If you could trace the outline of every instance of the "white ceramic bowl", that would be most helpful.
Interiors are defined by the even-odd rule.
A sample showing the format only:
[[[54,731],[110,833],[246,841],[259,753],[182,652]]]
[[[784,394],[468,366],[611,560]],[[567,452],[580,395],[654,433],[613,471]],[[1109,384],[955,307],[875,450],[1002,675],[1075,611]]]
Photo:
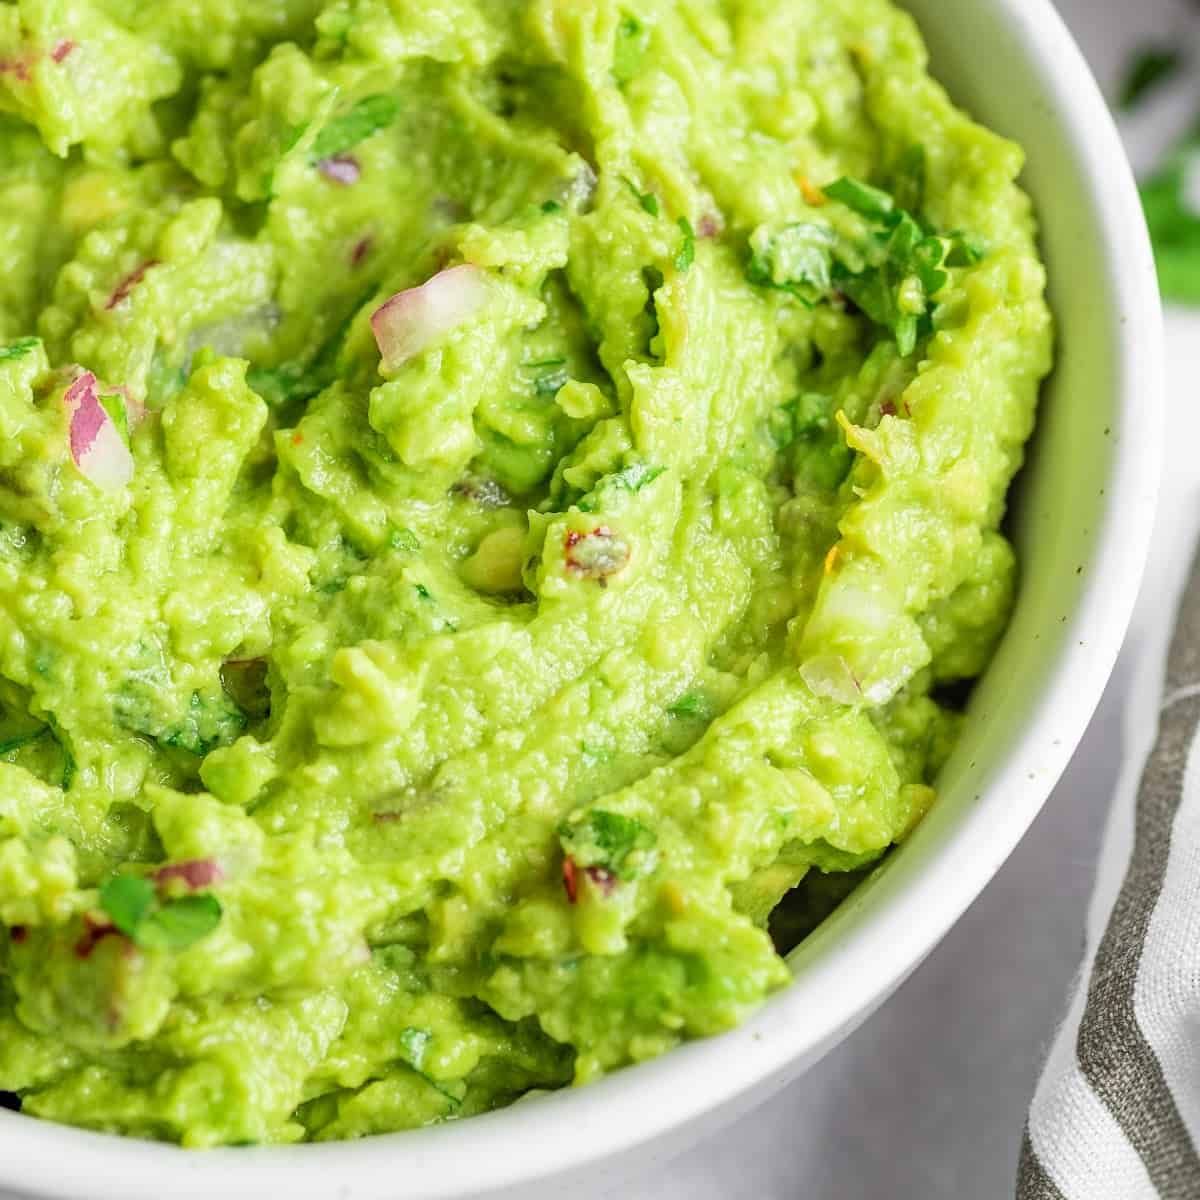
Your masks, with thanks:
[[[468,1197],[555,1197],[614,1170],[624,1175],[699,1138],[703,1132],[768,1099],[853,1029],[905,979],[985,886],[1033,821],[1084,732],[1110,673],[1132,610],[1152,526],[1162,434],[1161,317],[1153,264],[1133,182],[1103,99],[1075,45],[1048,0],[902,0],[923,25],[940,79],[984,122],[1021,142],[1030,154],[1026,182],[1039,207],[1061,339],[1058,371],[1048,390],[1030,466],[1021,484],[1015,514],[1025,582],[1012,629],[973,702],[967,734],[944,776],[943,798],[915,837],[791,958],[796,982],[737,1033],[694,1045],[585,1089],[534,1100],[471,1122],[349,1145],[194,1153],[78,1132],[0,1112],[0,1194],[61,1200],[230,1200],[285,1196],[292,1200],[464,1200]]]

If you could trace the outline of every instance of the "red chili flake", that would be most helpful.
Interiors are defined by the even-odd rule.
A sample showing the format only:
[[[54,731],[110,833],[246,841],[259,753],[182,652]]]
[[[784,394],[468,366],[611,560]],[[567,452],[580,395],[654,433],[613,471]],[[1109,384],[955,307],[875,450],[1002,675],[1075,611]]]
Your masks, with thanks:
[[[725,225],[722,216],[718,213],[709,213],[700,218],[697,229],[698,235],[703,239],[710,239],[718,237],[724,232]]]
[[[202,859],[164,866],[153,873],[152,877],[157,885],[162,886],[173,880],[181,880],[190,890],[199,890],[211,887],[225,878],[224,872],[218,863],[211,859]]]
[[[564,886],[569,903],[576,904],[578,897],[578,870],[574,859],[569,855],[564,858],[562,870]]]
[[[304,435],[300,431],[293,434],[291,441],[293,445],[300,446],[304,441]]]
[[[365,236],[354,246],[351,256],[351,262],[352,266],[359,267],[371,251],[373,247],[373,239],[369,236]]]
[[[589,532],[570,530],[566,533],[564,541],[565,563],[568,569],[582,576],[595,579],[603,586],[607,586],[607,578],[620,572],[628,564],[632,552],[629,543],[606,526],[602,526]]]
[[[17,925],[10,928],[10,937],[13,943],[19,945],[25,943],[28,937],[28,930],[25,926]]]
[[[127,299],[132,291],[142,280],[149,270],[161,264],[159,260],[152,259],[145,262],[123,280],[113,292],[106,306],[107,310],[111,311]]]
[[[83,960],[89,958],[99,943],[109,936],[119,936],[119,932],[113,924],[103,919],[98,919],[89,914],[84,914],[84,932],[76,943],[74,950],[76,956]]]
[[[52,53],[52,59],[57,64],[61,63],[76,49],[77,44],[74,40],[66,39],[62,39],[56,45]]]
[[[897,409],[895,404],[891,400],[884,402],[881,406],[881,416],[895,416],[897,413]]]

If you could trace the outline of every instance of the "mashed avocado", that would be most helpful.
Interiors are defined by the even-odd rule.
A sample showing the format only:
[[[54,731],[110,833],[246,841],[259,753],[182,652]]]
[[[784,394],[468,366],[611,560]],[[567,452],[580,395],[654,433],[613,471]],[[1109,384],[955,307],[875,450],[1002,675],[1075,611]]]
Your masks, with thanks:
[[[0,1084],[34,1116],[201,1146],[355,1137],[468,1116],[535,1090],[579,1082],[734,1025],[789,979],[766,920],[794,887],[871,865],[920,821],[955,733],[963,686],[985,668],[1013,604],[1015,556],[999,529],[1051,356],[1051,331],[1018,148],[972,123],[930,78],[915,24],[884,0],[21,0],[0,4]]]

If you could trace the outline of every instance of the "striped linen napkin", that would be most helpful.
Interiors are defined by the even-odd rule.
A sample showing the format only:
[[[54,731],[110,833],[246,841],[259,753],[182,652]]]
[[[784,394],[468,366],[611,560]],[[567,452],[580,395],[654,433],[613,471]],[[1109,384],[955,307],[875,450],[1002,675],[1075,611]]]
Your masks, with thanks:
[[[1167,473],[1148,574],[1131,641],[1139,665],[1125,708],[1125,771],[1118,783],[1088,924],[1085,954],[1068,1014],[1054,1042],[1031,1107],[1020,1159],[1017,1200],[1200,1200],[1200,554],[1188,567],[1188,549],[1200,535],[1200,473],[1193,447],[1200,432],[1200,312],[1185,313],[1172,313],[1168,330],[1172,362]],[[1178,81],[1125,121],[1126,142],[1142,174],[1158,173],[1146,191],[1168,297],[1192,303],[1200,302],[1200,240],[1194,218],[1200,209],[1200,136],[1191,134],[1192,157],[1167,151],[1196,122],[1200,101],[1200,47],[1181,9],[1177,47],[1197,47],[1175,57],[1187,66]]]
[[[1074,1003],[1055,1043],[1032,1107],[1020,1164],[1018,1200],[1196,1200],[1200,1195],[1200,1161],[1195,1136],[1200,1130],[1200,566],[1199,558],[1192,568],[1167,660],[1156,737],[1141,770],[1123,781],[1105,851],[1106,862],[1128,862],[1114,899],[1102,879],[1092,917],[1096,929]],[[1147,703],[1146,690],[1162,674],[1160,665],[1149,661],[1132,699],[1134,705]]]

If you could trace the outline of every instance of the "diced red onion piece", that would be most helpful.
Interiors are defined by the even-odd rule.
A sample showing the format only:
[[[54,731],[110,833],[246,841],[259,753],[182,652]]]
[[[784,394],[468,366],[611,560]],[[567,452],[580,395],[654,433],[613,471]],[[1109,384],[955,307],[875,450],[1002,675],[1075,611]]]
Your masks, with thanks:
[[[371,324],[386,370],[394,370],[420,353],[440,338],[461,326],[482,308],[487,298],[487,285],[483,273],[473,265],[463,265],[440,272],[422,286],[404,291],[392,297],[372,315]]]
[[[352,155],[337,155],[320,160],[318,164],[318,170],[327,180],[345,186],[355,185],[361,177],[361,168],[358,162]]]
[[[812,658],[800,666],[801,678],[815,695],[847,706],[861,706],[865,699],[862,688],[845,659],[838,655],[823,655]]]
[[[206,889],[222,881],[225,877],[224,871],[216,861],[211,859],[202,859],[164,866],[153,873],[153,878],[156,884],[162,885],[174,880],[180,880],[192,891]]]
[[[132,454],[99,399],[95,375],[86,371],[67,390],[64,399],[70,422],[70,447],[72,460],[83,475],[102,490],[112,492],[124,488],[132,481],[134,470]]]
[[[160,264],[159,260],[153,259],[142,264],[121,281],[114,290],[106,306],[107,312],[115,309],[127,299],[133,290],[144,278],[149,271]]]

